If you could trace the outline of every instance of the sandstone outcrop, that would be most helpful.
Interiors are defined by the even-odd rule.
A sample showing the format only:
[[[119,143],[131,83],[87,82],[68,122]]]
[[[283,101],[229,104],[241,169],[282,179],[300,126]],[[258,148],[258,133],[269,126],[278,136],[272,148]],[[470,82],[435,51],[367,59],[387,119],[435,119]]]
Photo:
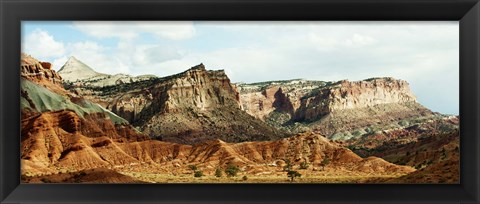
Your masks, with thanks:
[[[342,110],[370,107],[377,105],[395,103],[399,104],[404,103],[416,102],[416,98],[410,90],[407,82],[402,80],[396,80],[392,78],[375,78],[363,81],[351,82],[345,80],[324,88],[320,88],[317,92],[302,99],[300,106],[294,117],[294,120],[307,121],[311,121],[316,120],[327,114]]]
[[[204,65],[200,64],[178,74],[161,78],[157,78],[145,81],[99,88],[90,86],[75,86],[70,89],[75,90],[83,96],[100,104],[115,113],[121,116],[139,128],[142,132],[160,140],[186,144],[194,144],[213,139],[221,139],[228,142],[235,142],[259,140],[269,140],[281,138],[285,136],[284,132],[279,131],[260,120],[254,118],[240,109],[239,94],[235,86],[233,86],[223,70],[210,71],[206,69]]]
[[[62,79],[60,75],[51,69],[51,63],[45,62],[41,62],[29,55],[23,53],[21,54],[20,75],[23,77],[30,80],[43,85],[51,83],[55,85],[62,86]]]
[[[27,125],[22,126],[22,135],[26,132],[30,131],[30,128],[36,129],[40,127],[51,126],[58,127],[65,131],[72,133],[78,131],[89,137],[95,137],[106,136],[116,140],[131,141],[140,141],[148,138],[134,129],[127,121],[101,106],[65,90],[62,85],[62,79],[54,70],[44,68],[41,62],[27,55],[22,53],[21,78],[20,95],[22,119],[30,121]],[[46,72],[50,75],[35,75],[42,72]],[[54,76],[52,77],[43,77],[39,78],[38,76]],[[46,65],[51,63],[42,63]]]
[[[330,82],[299,80],[280,81],[249,84],[238,84],[241,106],[245,111],[255,117],[263,120],[280,129],[295,133],[307,131],[316,131],[331,138],[343,140],[352,138],[352,132],[357,131],[367,133],[363,130],[368,126],[387,127],[402,120],[410,120],[420,117],[427,117],[435,114],[418,104],[406,81],[385,77],[387,78],[373,78],[361,81],[353,82],[348,81]]]

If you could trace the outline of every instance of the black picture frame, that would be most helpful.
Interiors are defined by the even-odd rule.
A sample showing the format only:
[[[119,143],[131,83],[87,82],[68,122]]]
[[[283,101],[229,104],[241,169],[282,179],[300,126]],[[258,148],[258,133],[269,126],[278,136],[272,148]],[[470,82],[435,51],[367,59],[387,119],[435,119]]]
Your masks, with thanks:
[[[100,0],[0,0],[0,49],[0,157],[0,203],[158,203],[162,202],[193,203],[450,203],[480,203],[479,173],[480,159],[479,125],[480,107],[480,5],[477,0],[323,0],[162,0],[158,1],[146,0],[120,0],[114,1]],[[304,20],[433,20],[452,20],[460,22],[460,83],[461,183],[444,185],[382,184],[190,184],[20,184],[19,146],[20,142],[19,72],[20,56],[20,24],[22,20],[287,20],[291,21]]]

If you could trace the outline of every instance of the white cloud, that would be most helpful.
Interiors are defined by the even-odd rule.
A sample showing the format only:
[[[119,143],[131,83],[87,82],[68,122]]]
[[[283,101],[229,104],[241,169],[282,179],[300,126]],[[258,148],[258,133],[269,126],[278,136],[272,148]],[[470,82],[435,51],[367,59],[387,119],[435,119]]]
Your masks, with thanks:
[[[366,36],[355,33],[351,38],[345,40],[345,45],[351,47],[358,47],[370,45],[374,43],[375,43],[376,40],[373,38],[369,36]]]
[[[196,33],[192,22],[181,21],[177,22],[165,21],[158,21],[154,22],[150,21],[137,21],[139,22],[132,21],[124,22],[126,21],[117,22],[95,21],[96,22],[84,21],[73,22],[74,29],[75,28],[86,34],[99,38],[104,38],[115,37],[123,39],[132,39],[138,37],[142,33],[147,33],[152,34],[160,38],[175,40],[179,40],[191,38]]]
[[[52,63],[53,69],[57,71],[67,62],[68,58],[65,56],[64,56],[54,59]]]
[[[22,51],[26,53],[30,54],[38,58],[58,57],[64,54],[65,52],[64,44],[55,40],[54,37],[45,31],[38,29],[32,32],[26,36],[23,40],[22,45]]]

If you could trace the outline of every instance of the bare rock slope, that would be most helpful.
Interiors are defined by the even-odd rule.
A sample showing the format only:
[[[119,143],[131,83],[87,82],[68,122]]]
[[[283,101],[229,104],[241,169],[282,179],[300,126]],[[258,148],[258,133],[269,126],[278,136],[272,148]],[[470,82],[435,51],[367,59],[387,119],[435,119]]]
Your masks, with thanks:
[[[244,112],[240,107],[239,94],[235,86],[233,86],[223,70],[207,71],[202,63],[178,74],[161,78],[157,78],[145,81],[111,86],[95,87],[82,85],[69,87],[69,89],[75,91],[86,98],[93,100],[126,119],[151,137],[166,141],[188,144],[194,144],[213,139],[221,139],[228,142],[234,142],[278,139],[284,137],[284,133]]]

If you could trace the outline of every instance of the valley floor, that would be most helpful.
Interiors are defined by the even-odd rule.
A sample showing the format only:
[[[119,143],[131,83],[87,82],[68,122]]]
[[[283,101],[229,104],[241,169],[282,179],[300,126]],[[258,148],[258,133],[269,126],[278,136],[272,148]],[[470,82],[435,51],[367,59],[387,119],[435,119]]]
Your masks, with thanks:
[[[326,173],[325,175],[303,175],[299,178],[295,178],[293,182],[287,177],[286,172],[281,175],[273,175],[247,176],[246,180],[243,179],[243,175],[234,177],[228,177],[224,176],[219,178],[212,175],[207,175],[196,179],[193,175],[183,175],[175,176],[168,174],[155,174],[149,173],[127,172],[122,172],[122,174],[130,176],[138,180],[151,183],[268,183],[309,183],[313,184],[332,183],[367,183],[370,181],[387,180],[401,177],[399,176],[355,176],[335,175]]]

